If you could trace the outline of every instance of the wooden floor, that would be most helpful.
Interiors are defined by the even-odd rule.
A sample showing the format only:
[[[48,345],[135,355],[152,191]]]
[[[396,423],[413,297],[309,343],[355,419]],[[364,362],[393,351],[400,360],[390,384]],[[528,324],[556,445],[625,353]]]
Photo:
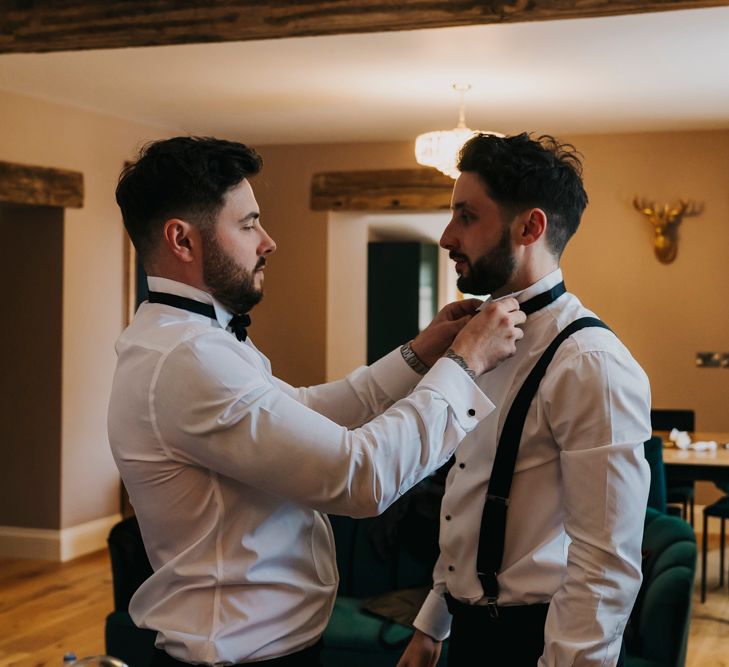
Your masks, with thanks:
[[[108,555],[106,550],[65,563],[51,563],[44,561],[12,560],[0,560],[0,665],[4,667],[46,665],[61,667],[64,653],[72,650],[79,657],[104,654],[104,618],[113,608],[111,576]]]
[[[113,609],[109,556],[103,551],[64,564],[39,561],[0,560],[0,667],[22,666],[27,667],[46,665],[60,667],[65,651],[74,651],[79,657],[104,654],[104,617]],[[712,541],[708,571],[709,593],[705,604],[699,604],[697,577],[687,663],[687,667],[729,667],[729,594],[726,581],[723,589],[718,590],[718,545]]]

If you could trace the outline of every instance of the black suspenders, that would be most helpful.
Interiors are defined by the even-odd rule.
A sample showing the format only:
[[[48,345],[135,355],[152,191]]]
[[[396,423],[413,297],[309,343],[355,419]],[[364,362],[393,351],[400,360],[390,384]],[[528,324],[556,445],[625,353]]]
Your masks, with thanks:
[[[527,413],[548,366],[561,343],[578,330],[589,327],[610,328],[600,320],[592,317],[584,317],[574,321],[562,330],[550,344],[532,369],[518,392],[507,415],[498,444],[483,511],[478,545],[477,562],[477,574],[484,591],[487,602],[495,613],[499,590],[497,575],[500,570],[504,552],[507,511],[511,486],[519,447]]]

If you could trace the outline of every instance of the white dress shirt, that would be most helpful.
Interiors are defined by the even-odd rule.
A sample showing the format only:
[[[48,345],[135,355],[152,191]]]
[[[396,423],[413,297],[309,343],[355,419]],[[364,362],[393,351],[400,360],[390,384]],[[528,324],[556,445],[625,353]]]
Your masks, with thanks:
[[[149,288],[213,304],[218,320],[162,304],[144,303],[117,343],[118,363],[113,383],[108,420],[111,448],[134,507],[154,573],[133,596],[129,610],[137,626],[158,630],[157,644],[174,657],[192,663],[223,664],[267,659],[292,653],[315,643],[324,630],[333,605],[338,581],[331,528],[324,512],[362,516],[378,514],[418,481],[445,463],[463,437],[493,410],[493,405],[465,372],[449,359],[442,359],[422,378],[409,368],[398,351],[340,381],[311,388],[296,389],[273,377],[269,363],[248,338],[243,344],[224,329],[232,316],[207,293],[167,279],[149,278]],[[375,416],[412,390],[380,417]]]
[[[618,657],[623,630],[641,582],[641,542],[650,475],[642,444],[650,437],[650,390],[646,375],[615,335],[605,329],[585,328],[572,335],[559,346],[527,414],[510,495],[504,556],[498,579],[500,606],[551,602],[545,628],[545,649],[539,667],[615,665]],[[448,476],[440,520],[440,556],[434,571],[434,585],[414,624],[430,636],[440,640],[448,636],[451,618],[442,596],[446,591],[465,604],[484,604],[483,591],[476,574],[477,546],[485,495],[503,423],[516,394],[543,351],[563,328],[580,317],[595,316],[570,292],[528,317],[516,355],[477,381],[498,407],[466,437],[456,453],[456,462]],[[553,287],[563,279],[558,269],[516,296],[520,303]]]

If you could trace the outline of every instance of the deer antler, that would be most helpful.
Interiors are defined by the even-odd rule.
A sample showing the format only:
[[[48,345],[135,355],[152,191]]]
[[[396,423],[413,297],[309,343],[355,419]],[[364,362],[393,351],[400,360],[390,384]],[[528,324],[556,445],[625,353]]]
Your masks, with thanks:
[[[655,235],[654,244],[654,250],[657,257],[662,263],[670,263],[675,259],[677,251],[677,232],[678,226],[684,217],[696,215],[702,212],[703,206],[698,206],[689,200],[685,199],[679,199],[678,204],[672,206],[665,204],[660,208],[656,207],[655,202],[651,202],[635,197],[633,201],[634,207],[649,220],[653,227]]]
[[[703,205],[697,205],[692,201],[683,199],[679,199],[679,203],[667,213],[669,222],[672,222],[679,218],[681,218],[698,215],[703,211]]]
[[[643,199],[639,199],[636,197],[633,201],[634,208],[647,217],[652,220],[656,215],[656,207],[655,202],[649,202]]]
[[[684,217],[684,215],[691,204],[686,200],[680,199],[678,204],[671,208],[666,204],[664,208],[664,218],[667,224],[672,224]]]

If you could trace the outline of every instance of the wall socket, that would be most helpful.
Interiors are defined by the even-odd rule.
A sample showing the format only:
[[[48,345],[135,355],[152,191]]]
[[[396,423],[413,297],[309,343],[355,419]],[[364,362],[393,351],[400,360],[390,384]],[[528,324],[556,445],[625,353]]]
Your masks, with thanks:
[[[729,352],[697,352],[695,361],[696,367],[703,368],[729,368]]]

